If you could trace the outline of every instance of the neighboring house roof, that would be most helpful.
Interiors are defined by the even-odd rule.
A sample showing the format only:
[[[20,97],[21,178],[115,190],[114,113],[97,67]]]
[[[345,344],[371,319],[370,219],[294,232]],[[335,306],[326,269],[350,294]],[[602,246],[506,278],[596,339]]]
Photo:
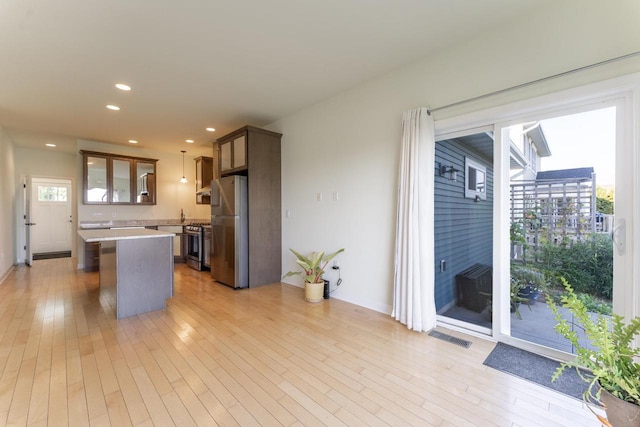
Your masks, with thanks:
[[[526,132],[531,138],[536,147],[539,157],[546,157],[551,156],[551,152],[546,139],[542,126],[538,122],[537,126],[535,126]]]
[[[522,134],[527,135],[530,139],[533,146],[535,146],[536,152],[540,157],[548,157],[552,155],[549,147],[540,121],[522,123],[521,125],[523,129]],[[531,159],[529,159],[529,152],[525,153],[511,140],[510,155],[510,169],[515,170],[522,169],[531,164]]]
[[[560,170],[544,171],[538,171],[536,177],[536,181],[547,180],[572,179],[591,179],[591,177],[594,172],[594,167],[584,167],[582,168],[564,169]]]

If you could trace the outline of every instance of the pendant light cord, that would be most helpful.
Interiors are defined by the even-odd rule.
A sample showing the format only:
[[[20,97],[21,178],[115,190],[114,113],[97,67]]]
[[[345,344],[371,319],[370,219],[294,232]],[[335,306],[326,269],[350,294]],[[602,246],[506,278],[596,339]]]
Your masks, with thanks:
[[[187,180],[185,176],[184,161],[184,156],[186,152],[185,150],[181,150],[181,151],[183,158],[183,162],[182,160],[183,166],[183,175],[181,179],[180,180],[181,183],[187,183]]]

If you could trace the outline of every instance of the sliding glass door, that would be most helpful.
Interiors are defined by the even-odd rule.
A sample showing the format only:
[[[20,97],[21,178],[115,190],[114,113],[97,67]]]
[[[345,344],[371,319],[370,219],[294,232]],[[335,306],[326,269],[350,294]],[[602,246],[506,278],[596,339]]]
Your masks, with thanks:
[[[578,290],[593,312],[618,313],[628,317],[637,315],[639,290],[634,277],[634,260],[638,261],[631,239],[638,212],[633,203],[639,186],[635,142],[633,107],[637,94],[615,81],[576,89],[470,115],[436,122],[436,160],[434,169],[435,231],[435,298],[439,323],[492,335],[498,340],[555,357],[562,357],[573,350],[553,329],[556,322],[545,303],[550,299],[559,299],[562,294],[561,277]]]
[[[435,288],[436,310],[442,321],[490,335],[492,326],[493,262],[493,161],[494,140],[492,127],[448,136],[436,141],[434,177],[435,245],[434,251],[436,263]]]
[[[507,130],[511,147],[509,194],[510,266],[510,336],[571,354],[574,350],[569,342],[554,332],[556,320],[546,304],[550,299],[558,302],[565,291],[560,280],[568,280],[592,313],[610,315],[612,311],[614,280],[614,246],[611,236],[616,225],[615,205],[616,181],[616,106],[611,106],[511,125]]]

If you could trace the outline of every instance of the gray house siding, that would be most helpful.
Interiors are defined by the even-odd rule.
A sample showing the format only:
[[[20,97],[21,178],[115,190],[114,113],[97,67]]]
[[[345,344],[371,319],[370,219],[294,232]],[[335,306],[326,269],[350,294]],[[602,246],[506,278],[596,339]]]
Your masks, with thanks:
[[[450,307],[456,300],[455,275],[477,263],[492,266],[493,181],[493,171],[491,161],[483,157],[471,148],[456,140],[446,140],[436,142],[435,157],[436,166],[434,171],[435,175],[434,191],[435,211],[434,219],[435,225],[435,290],[436,310],[440,312]],[[465,157],[469,157],[486,167],[487,198],[478,202],[470,198],[465,198]],[[456,181],[450,180],[448,176],[440,176],[439,165],[452,166],[459,170]],[[445,270],[441,271],[441,259],[446,262]]]

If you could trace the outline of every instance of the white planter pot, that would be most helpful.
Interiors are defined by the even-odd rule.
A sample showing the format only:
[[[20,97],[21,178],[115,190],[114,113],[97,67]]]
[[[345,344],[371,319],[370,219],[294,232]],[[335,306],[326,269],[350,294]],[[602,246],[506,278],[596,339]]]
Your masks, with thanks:
[[[305,300],[308,302],[315,303],[322,302],[324,293],[324,282],[316,283],[305,283]]]

